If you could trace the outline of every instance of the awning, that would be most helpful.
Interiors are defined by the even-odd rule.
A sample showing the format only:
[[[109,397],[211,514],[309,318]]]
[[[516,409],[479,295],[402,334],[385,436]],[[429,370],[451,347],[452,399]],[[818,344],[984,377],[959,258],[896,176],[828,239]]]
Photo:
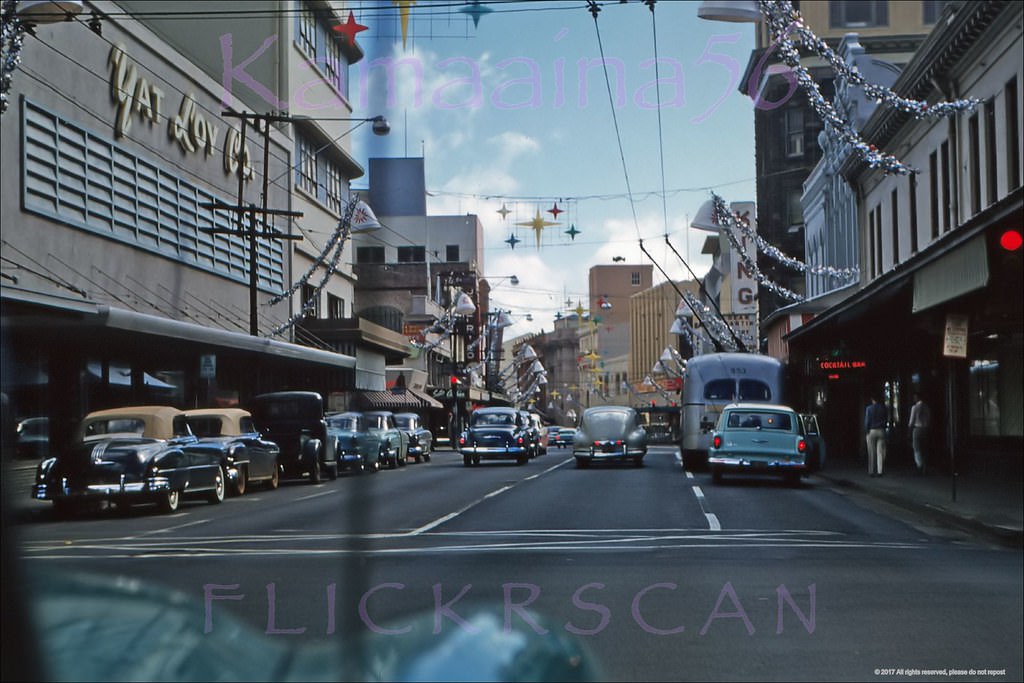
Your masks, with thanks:
[[[388,410],[414,410],[426,408],[444,408],[442,404],[435,399],[423,393],[413,389],[406,388],[398,390],[374,391],[361,391],[359,395],[361,402],[371,409]]]

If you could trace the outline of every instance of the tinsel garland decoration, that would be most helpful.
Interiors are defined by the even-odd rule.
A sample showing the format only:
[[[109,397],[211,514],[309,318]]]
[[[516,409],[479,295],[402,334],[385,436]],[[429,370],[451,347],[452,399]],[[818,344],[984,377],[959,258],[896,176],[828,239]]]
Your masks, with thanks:
[[[0,10],[0,21],[2,21],[2,54],[0,58],[2,72],[0,72],[0,116],[8,110],[8,94],[12,84],[13,74],[18,68],[20,64],[26,28],[17,15],[16,6],[16,0],[3,0]]]
[[[796,259],[785,254],[751,229],[749,221],[738,217],[728,211],[724,199],[712,192],[715,222],[728,228],[737,228],[745,236],[754,242],[760,252],[784,266],[798,272],[829,277],[845,282],[850,282],[858,278],[860,274],[859,268],[850,268],[840,269],[830,266],[810,266]],[[736,247],[736,239],[730,235],[732,244]]]
[[[706,334],[711,334],[721,341],[722,345],[729,351],[739,351],[738,345],[732,340],[733,331],[729,324],[724,320],[710,307],[699,301],[689,292],[682,293],[690,306],[695,310],[699,310],[701,319],[709,330]],[[742,338],[744,345],[749,349],[757,349],[759,344],[745,333],[734,333]]]
[[[880,104],[885,103],[912,114],[917,118],[949,115],[972,110],[978,105],[979,100],[972,98],[933,104],[901,97],[888,88],[867,82],[855,67],[850,67],[803,23],[803,19],[788,0],[759,0],[759,6],[784,62],[793,69],[798,83],[806,92],[810,104],[824,124],[826,131],[850,145],[853,151],[872,168],[879,168],[885,173],[908,174],[915,171],[890,154],[879,151],[875,146],[865,142],[849,122],[835,110],[831,103],[822,96],[819,86],[801,64],[799,51],[789,35],[795,33],[801,42],[827,61],[837,75],[860,87]]]
[[[330,279],[336,273],[351,227],[352,216],[358,201],[358,196],[354,196],[350,201],[338,226],[328,243],[334,246],[334,253],[320,281],[314,289],[309,298],[304,301],[298,313],[292,316],[288,320],[272,330],[272,335],[276,336],[291,328],[306,316],[314,307],[317,298]],[[279,302],[296,291],[303,285],[307,283],[313,272],[323,264],[330,247],[326,247],[317,258],[311,268],[304,274],[302,278],[291,286],[287,292],[271,300],[271,304]]]

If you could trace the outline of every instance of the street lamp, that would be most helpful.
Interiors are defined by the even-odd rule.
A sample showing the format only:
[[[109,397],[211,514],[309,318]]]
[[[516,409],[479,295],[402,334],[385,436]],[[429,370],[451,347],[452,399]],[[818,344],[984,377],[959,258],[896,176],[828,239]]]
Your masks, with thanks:
[[[762,16],[757,2],[752,0],[704,0],[698,10],[697,14],[699,18],[708,20],[738,23],[745,22],[756,23],[762,20]]]

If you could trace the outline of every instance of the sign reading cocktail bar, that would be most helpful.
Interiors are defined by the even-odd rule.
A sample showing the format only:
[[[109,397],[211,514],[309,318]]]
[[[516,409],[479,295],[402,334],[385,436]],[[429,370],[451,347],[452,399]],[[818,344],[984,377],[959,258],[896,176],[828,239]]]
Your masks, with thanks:
[[[200,154],[211,158],[217,151],[221,129],[196,103],[193,93],[182,95],[175,117],[163,117],[162,112],[166,93],[145,76],[127,54],[123,45],[114,45],[109,56],[111,96],[116,108],[115,137],[121,138],[127,135],[134,120],[153,126],[159,125],[163,119],[168,121],[168,136],[185,154]],[[227,127],[224,139],[222,157],[224,172],[229,175],[235,174],[241,164],[243,177],[250,180],[254,173],[248,146],[243,147],[240,131]]]

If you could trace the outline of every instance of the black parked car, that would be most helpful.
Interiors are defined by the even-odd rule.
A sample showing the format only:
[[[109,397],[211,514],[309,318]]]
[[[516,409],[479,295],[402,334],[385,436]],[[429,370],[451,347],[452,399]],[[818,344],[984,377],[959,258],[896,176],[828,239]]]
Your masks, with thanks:
[[[432,450],[433,438],[432,432],[423,426],[422,419],[417,413],[396,413],[394,416],[396,427],[408,434],[408,455],[414,458],[417,463],[425,461],[429,462]]]
[[[193,434],[201,441],[196,445],[216,451],[227,476],[230,490],[236,495],[243,495],[250,483],[264,482],[272,489],[278,488],[280,472],[278,458],[280,449],[277,444],[263,439],[256,429],[251,414],[247,411],[236,408],[211,408],[185,411],[186,421]]]
[[[254,397],[251,402],[250,408],[257,430],[267,439],[277,444],[280,449],[279,460],[284,475],[297,477],[308,476],[312,483],[320,483],[325,472],[329,479],[338,478],[338,464],[335,449],[335,439],[328,438],[322,397],[319,393],[306,391],[283,391],[264,394]]]
[[[39,500],[52,500],[57,511],[67,513],[90,504],[110,501],[123,509],[137,503],[156,503],[166,512],[176,511],[183,496],[200,495],[215,504],[223,501],[227,477],[220,463],[219,454],[207,449],[175,444],[151,438],[133,438],[115,438],[79,443],[58,456],[43,461],[38,467],[33,497]]]
[[[526,463],[534,453],[534,443],[529,431],[528,418],[524,419],[516,409],[503,407],[486,407],[477,409],[471,414],[469,426],[458,439],[458,450],[462,453],[465,466],[479,465],[482,459],[514,459],[521,465]]]

